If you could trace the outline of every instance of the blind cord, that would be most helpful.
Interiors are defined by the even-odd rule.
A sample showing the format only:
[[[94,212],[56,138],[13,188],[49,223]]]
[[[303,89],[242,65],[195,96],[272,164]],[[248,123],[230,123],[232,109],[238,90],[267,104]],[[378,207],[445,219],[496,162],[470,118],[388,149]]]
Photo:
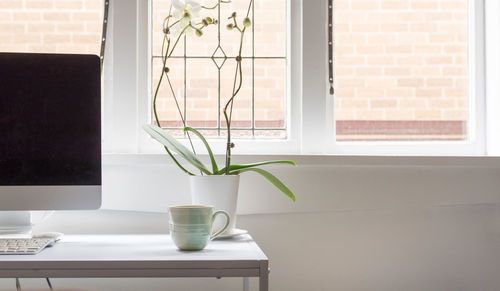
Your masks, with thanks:
[[[328,0],[328,53],[329,59],[328,57],[329,77],[330,91],[330,95],[334,95],[334,87],[333,66],[333,0]]]
[[[101,44],[100,53],[101,70],[101,74],[102,76],[105,52],[107,33],[108,20],[109,12],[109,1],[111,0],[105,0],[104,3],[103,23],[102,30]]]

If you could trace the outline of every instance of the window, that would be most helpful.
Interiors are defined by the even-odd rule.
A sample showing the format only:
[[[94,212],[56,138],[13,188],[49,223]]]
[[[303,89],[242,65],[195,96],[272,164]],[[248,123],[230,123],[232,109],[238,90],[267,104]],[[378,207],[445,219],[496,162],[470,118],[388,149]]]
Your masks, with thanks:
[[[67,1],[45,0],[34,1],[24,0],[16,1],[0,1],[2,8],[0,12],[0,51],[11,52],[32,52],[55,53],[86,53],[99,55],[101,41],[103,6],[102,0],[77,0]]]
[[[328,2],[303,4],[304,30],[303,66],[302,131],[301,140],[303,152],[318,153],[380,155],[485,155],[485,122],[484,27],[484,1],[476,0],[465,1],[465,9],[466,25],[455,23],[459,20],[441,26],[456,26],[456,30],[461,27],[459,34],[466,38],[466,59],[448,48],[447,60],[458,60],[462,67],[452,81],[451,87],[446,87],[444,81],[438,86],[442,75],[414,77],[417,81],[412,85],[408,77],[384,75],[386,67],[400,69],[406,67],[411,73],[416,69],[411,64],[411,59],[417,59],[418,54],[401,51],[385,52],[392,42],[377,43],[363,42],[365,38],[392,37],[394,45],[399,45],[396,37],[409,42],[417,33],[410,33],[411,22],[391,23],[391,11],[396,9],[398,18],[415,15],[427,5],[445,8],[452,11],[464,9],[463,1],[442,1],[424,0],[390,1],[334,0],[334,12],[338,24],[348,24],[341,27],[335,43],[336,69],[336,96],[328,96],[326,83],[328,79],[327,54],[316,47],[315,43],[327,43],[326,33],[317,33],[320,22],[327,23],[326,16],[318,17],[318,11]],[[404,99],[426,99],[425,104],[432,98],[439,105],[438,96],[432,97],[433,88],[443,92],[446,88],[450,91],[459,89],[467,94],[449,95],[460,110],[455,110],[456,116],[447,115],[448,120],[444,119],[444,110],[439,111],[439,116],[425,118],[425,111],[418,116],[404,114],[387,118],[386,111],[397,111],[397,105]],[[439,67],[439,74],[446,67],[456,66],[456,63],[439,63],[437,56],[421,56],[430,65]],[[392,88],[397,94],[411,88],[411,96],[397,95],[391,100],[385,92]],[[408,33],[387,31],[383,34],[380,30],[386,22],[385,30],[408,28]],[[379,19],[377,25],[369,25],[368,16]],[[356,106],[364,107],[363,115],[355,113]],[[447,44],[440,43],[440,49],[444,50]],[[437,10],[428,13],[437,14],[443,13]],[[440,26],[431,20],[430,26]],[[414,25],[414,30],[426,28]],[[356,71],[365,74],[357,78]],[[410,44],[416,45],[420,45],[414,39]],[[421,45],[433,44],[424,40]],[[415,94],[418,88],[427,90],[419,90],[419,97]],[[461,2],[452,9],[451,4]],[[345,33],[354,28],[356,32]],[[453,37],[457,36],[456,31],[452,31]],[[403,65],[404,59],[410,63]],[[422,128],[429,130],[418,132]],[[433,87],[424,88],[428,84]]]
[[[399,1],[335,0],[335,97],[328,95],[327,36],[327,1],[281,0],[257,0],[255,4],[255,34],[246,40],[251,44],[245,47],[245,91],[238,98],[236,122],[240,136],[234,154],[340,154],[395,155],[480,155],[485,153],[485,107],[484,0],[405,0]],[[109,60],[106,90],[111,90],[105,101],[105,132],[109,143],[105,147],[108,152],[161,153],[162,148],[139,129],[142,124],[152,122],[151,105],[152,88],[161,69],[158,64],[158,43],[161,39],[160,21],[170,5],[168,1],[136,1],[134,6],[121,1],[112,2]],[[169,66],[176,94],[187,117],[187,124],[201,129],[212,138],[210,142],[218,153],[223,153],[224,125],[218,107],[227,99],[226,71],[234,67],[232,46],[222,47],[227,58],[221,69],[220,90],[217,66],[212,57],[218,62],[224,59],[222,52],[217,49],[218,28],[210,27],[201,38],[194,37],[185,43],[181,41]],[[177,128],[181,126],[171,94],[164,87],[160,96],[161,124],[173,133],[181,135]],[[233,6],[221,12],[221,36],[223,44],[231,41],[230,31],[226,31],[223,15],[244,9],[234,0]],[[259,29],[259,17],[277,22]],[[285,11],[281,16],[263,14],[278,11]],[[272,47],[258,46],[273,39]],[[218,10],[209,12],[218,18]],[[212,1],[207,0],[202,3],[208,6]]]
[[[487,109],[485,90],[485,57],[494,57],[494,49],[485,56],[484,5],[496,3],[489,0],[334,0],[336,94],[333,98],[327,94],[326,1],[282,0],[256,0],[252,9],[253,26],[244,49],[244,90],[237,98],[234,123],[240,138],[235,153],[272,153],[458,155],[485,154],[487,129],[489,143],[493,142],[495,112],[493,108],[495,91],[489,90]],[[151,88],[159,74],[158,43],[161,38],[160,24],[170,1],[151,0],[143,1],[111,1],[107,59],[108,64],[104,77],[104,127],[105,149],[109,152],[158,152],[162,150],[140,130],[140,125],[151,121]],[[176,91],[189,125],[203,129],[218,149],[225,132],[219,109],[227,98],[234,66],[234,35],[225,29],[227,17],[233,11],[242,14],[249,2],[233,1],[232,5],[223,5],[220,13],[222,50],[217,49],[218,29],[211,26],[201,38],[193,37],[178,47],[170,65]],[[1,1],[0,21],[1,51],[29,52],[100,53],[103,0],[38,0]],[[164,87],[159,100],[162,126],[179,135],[180,123],[169,93]],[[216,9],[207,13],[214,18],[220,18]],[[204,4],[208,6],[217,0],[205,0]],[[486,108],[489,114],[486,125]],[[495,82],[488,82],[491,89]]]
[[[287,138],[287,104],[288,100],[287,79],[287,23],[288,5],[286,0],[257,0],[252,2],[249,15],[253,24],[245,36],[243,48],[243,88],[235,99],[232,125],[233,135],[239,138]],[[207,136],[216,137],[225,135],[225,122],[222,111],[224,105],[231,95],[231,91],[234,78],[235,59],[239,45],[239,33],[226,30],[227,18],[235,11],[240,17],[248,12],[250,1],[233,1],[229,4],[222,4],[214,9],[203,9],[200,16],[204,17],[208,16],[218,20],[218,24],[204,28],[202,37],[192,36],[183,37],[167,64],[174,90],[187,124],[202,130]],[[161,50],[164,18],[169,14],[170,1],[152,0],[152,84],[154,93],[162,69]],[[161,126],[178,135],[182,135],[182,123],[170,89],[164,81],[157,101]],[[202,2],[202,5],[210,7],[217,4],[216,0]]]
[[[379,1],[335,0],[335,55],[336,85],[335,105],[336,137],[337,141],[352,141],[375,140],[389,141],[406,140],[436,140],[459,141],[468,140],[470,135],[468,124],[472,122],[469,110],[470,102],[474,102],[474,94],[469,94],[470,80],[469,62],[474,62],[469,57],[469,37],[468,33],[469,9],[467,0],[403,0],[399,1],[385,0]]]

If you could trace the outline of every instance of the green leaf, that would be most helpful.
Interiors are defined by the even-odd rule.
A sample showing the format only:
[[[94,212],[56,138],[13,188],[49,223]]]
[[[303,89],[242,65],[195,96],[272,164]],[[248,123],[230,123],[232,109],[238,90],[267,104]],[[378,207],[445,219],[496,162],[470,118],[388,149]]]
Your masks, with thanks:
[[[194,174],[189,171],[182,166],[177,160],[171,152],[168,147],[164,145],[164,147],[166,151],[171,158],[174,162],[180,169],[186,173],[191,176],[194,176]]]
[[[230,172],[235,171],[237,171],[243,169],[255,167],[263,165],[274,164],[289,164],[295,166],[296,164],[292,161],[282,160],[278,160],[276,161],[268,161],[256,163],[249,164],[235,165],[230,165],[229,170]],[[221,174],[225,173],[225,167],[217,172],[217,174]]]
[[[251,171],[258,173],[263,176],[270,182],[286,195],[294,201],[295,201],[295,197],[291,190],[287,187],[276,177],[269,172],[258,168],[246,168],[248,169],[243,169],[239,171],[237,171],[241,173]]]
[[[155,139],[159,142],[178,154],[194,166],[204,173],[210,175],[212,174],[205,166],[197,157],[196,155],[178,141],[173,137],[164,131],[159,127],[155,125],[147,124],[143,125],[143,129]]]
[[[212,168],[214,174],[218,173],[218,167],[216,162],[212,151],[208,143],[201,133],[195,129],[190,127],[186,127],[185,126],[184,131],[190,131],[197,135],[204,144],[206,148],[208,153],[211,160]]]

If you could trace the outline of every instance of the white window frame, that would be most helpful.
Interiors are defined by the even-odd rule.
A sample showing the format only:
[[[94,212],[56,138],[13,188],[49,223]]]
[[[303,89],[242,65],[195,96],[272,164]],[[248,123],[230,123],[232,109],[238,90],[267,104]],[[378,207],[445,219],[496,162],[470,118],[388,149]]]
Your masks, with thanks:
[[[468,35],[473,38],[468,44],[469,60],[469,92],[470,100],[468,129],[468,140],[460,141],[336,141],[335,132],[335,122],[334,97],[328,95],[328,85],[325,80],[327,72],[327,51],[323,51],[318,48],[304,48],[304,63],[308,63],[304,68],[304,75],[317,77],[304,78],[304,92],[315,92],[308,96],[304,95],[304,108],[303,115],[305,128],[312,128],[320,124],[326,124],[325,128],[313,133],[303,136],[304,149],[312,149],[311,153],[345,155],[393,155],[442,156],[486,155],[486,147],[485,119],[486,113],[485,76],[485,43],[484,0],[469,0],[469,19]],[[326,23],[326,15],[323,17],[312,18],[316,22],[304,21],[304,47],[311,43],[326,43],[327,39],[326,33],[312,33],[322,24]],[[304,15],[317,13],[326,1],[312,1],[304,9]],[[314,110],[318,108],[326,108],[326,110]],[[305,53],[314,49],[314,53]],[[322,96],[328,96],[324,100]]]
[[[500,2],[495,0],[486,0],[485,7],[485,44],[486,74],[486,147],[488,156],[500,156],[500,97],[500,11]]]
[[[115,43],[106,57],[113,60],[105,60],[114,63],[115,67],[106,73],[105,80],[112,84],[113,89],[107,92],[104,103],[105,134],[110,137],[104,140],[104,149],[106,153],[146,153],[155,154],[164,153],[162,146],[152,139],[141,129],[142,125],[151,121],[150,105],[152,101],[151,86],[151,39],[152,35],[150,18],[151,8],[151,1],[131,0],[111,1],[110,18],[112,23],[109,27],[110,36],[107,41]],[[300,32],[292,35],[291,31],[300,31],[300,22],[294,22],[288,28],[287,65],[288,69],[287,88],[287,119],[287,139],[239,139],[236,143],[238,147],[234,150],[235,154],[261,153],[272,154],[295,154],[300,152],[299,143],[300,126],[301,120],[290,116],[301,116],[299,102],[301,98],[300,77],[291,71],[300,73],[300,51],[301,45]],[[300,0],[290,0],[288,6],[288,23],[293,18],[300,17]],[[225,139],[217,138],[208,140],[216,154],[223,154],[225,149]],[[195,147],[204,153],[204,147],[202,143],[195,139]],[[134,10],[137,17],[131,17]]]
[[[296,75],[291,73],[292,70],[298,70],[291,64],[299,64],[300,60],[297,56],[296,52],[300,47],[295,39],[289,37],[296,28],[292,28],[287,24],[287,83],[286,94],[287,106],[286,115],[286,139],[257,139],[247,138],[235,140],[236,147],[234,153],[250,153],[254,154],[261,153],[277,154],[288,153],[298,153],[298,130],[301,121],[290,116],[301,116],[297,106],[292,105],[293,100],[300,100],[300,90],[292,89],[293,84],[300,82],[293,82],[292,77]],[[152,153],[164,152],[164,148],[154,140],[145,134],[140,136],[140,146],[141,151]],[[208,138],[213,151],[217,154],[224,154],[226,146],[226,138]],[[287,1],[287,23],[291,23],[291,13],[298,13],[297,6],[291,2],[300,3],[295,0],[293,1]],[[139,118],[143,123],[150,122],[152,118],[150,107],[144,107]],[[193,141],[196,149],[200,149],[202,153],[205,153],[204,146],[196,137]],[[147,104],[152,104],[152,94],[150,85],[147,94],[149,97]],[[149,46],[147,58],[151,64],[152,51]],[[151,38],[152,32],[151,22],[149,22],[148,33]],[[183,138],[184,145],[189,146],[187,140]],[[151,6],[147,9],[152,12]],[[148,84],[152,83],[148,78]],[[293,46],[292,41],[296,41]],[[147,75],[152,76],[149,72]]]
[[[485,40],[485,2],[494,0],[469,0],[470,8],[469,35],[474,37],[469,46],[469,54],[472,59],[470,73],[470,96],[474,96],[470,111],[470,119],[468,132],[473,134],[469,141],[389,142],[335,142],[334,100],[328,93],[327,72],[327,30],[325,25],[327,18],[327,0],[308,1],[304,6],[305,0],[289,0],[289,13],[288,86],[287,130],[288,138],[284,140],[262,140],[258,139],[238,140],[235,154],[267,154],[271,155],[290,154],[302,155],[306,154],[339,155],[417,155],[421,156],[486,155]],[[104,103],[104,153],[133,153],[164,154],[162,147],[146,135],[140,126],[151,120],[150,111],[151,98],[150,79],[151,50],[150,1],[138,0],[111,1],[108,43],[110,44],[106,53],[106,69],[104,81],[107,84]],[[221,139],[211,139],[210,143],[217,154],[223,154],[225,141]],[[194,145],[204,153],[202,144],[198,142]],[[495,130],[488,126],[488,134],[492,134]],[[499,92],[489,88],[488,93]],[[490,123],[492,114],[487,115]],[[487,146],[491,146],[490,139]]]

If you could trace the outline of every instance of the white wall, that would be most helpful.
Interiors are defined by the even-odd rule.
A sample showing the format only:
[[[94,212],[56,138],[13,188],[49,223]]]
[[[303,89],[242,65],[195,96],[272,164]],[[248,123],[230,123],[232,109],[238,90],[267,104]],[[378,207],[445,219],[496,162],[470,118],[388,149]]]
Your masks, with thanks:
[[[297,202],[293,203],[257,175],[247,175],[242,178],[239,208],[238,226],[249,231],[271,260],[271,290],[500,290],[500,278],[496,272],[500,267],[500,165],[498,158],[448,158],[336,157],[296,157],[299,167],[272,167],[273,171],[296,192]],[[106,160],[104,176],[104,206],[117,209],[156,209],[163,212],[171,204],[190,202],[186,177],[168,163],[155,156],[138,162],[136,157],[129,157],[128,162]],[[98,211],[58,212],[45,223],[37,227],[37,231],[61,231],[67,233],[167,233],[167,217],[165,213],[107,210]],[[55,279],[56,286],[86,288],[93,290],[238,290],[242,280],[233,278],[220,280],[212,279]],[[43,281],[34,279],[22,281],[24,286],[41,287]],[[0,289],[13,290],[13,280],[0,280]],[[238,157],[242,162],[263,157]]]
[[[345,211],[331,211],[311,213],[244,215],[239,217],[239,226],[249,230],[271,260],[271,290],[403,290],[407,291],[436,290],[500,290],[500,282],[500,206],[492,204],[442,207],[402,207],[373,210]],[[166,214],[113,211],[59,212],[37,229],[40,231],[59,230],[68,233],[162,233],[166,232]],[[54,283],[58,288],[67,287],[89,290],[208,290],[240,290],[241,280],[234,278],[220,280],[209,278],[200,279],[54,279]],[[43,282],[37,279],[23,279],[23,287],[41,287]],[[2,290],[14,290],[14,280],[0,280]],[[256,280],[251,280],[252,290],[256,290]]]

